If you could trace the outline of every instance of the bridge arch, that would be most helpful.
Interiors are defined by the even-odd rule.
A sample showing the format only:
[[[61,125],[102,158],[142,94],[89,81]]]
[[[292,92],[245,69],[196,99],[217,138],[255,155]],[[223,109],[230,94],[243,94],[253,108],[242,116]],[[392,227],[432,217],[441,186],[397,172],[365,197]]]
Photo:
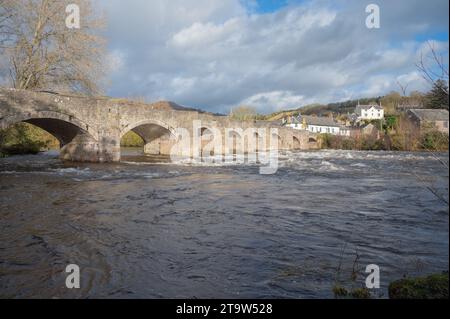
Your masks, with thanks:
[[[156,119],[147,119],[129,124],[122,129],[120,133],[120,140],[129,132],[131,131],[138,135],[143,140],[144,144],[143,153],[149,155],[170,155],[170,149],[174,142],[178,138],[175,129],[166,123]]]
[[[278,149],[278,150],[282,148],[282,140],[281,136],[277,133],[272,133],[270,139],[270,147],[272,150],[276,149],[274,150]],[[274,141],[276,141],[276,146],[274,145]]]
[[[216,137],[213,130],[211,128],[204,126],[203,126],[199,129],[200,145],[200,149],[201,157],[203,157],[214,156],[215,154],[216,149],[215,149],[213,144]]]
[[[227,155],[231,155],[235,156],[238,155],[242,155],[244,152],[244,133],[242,129],[241,130],[234,128],[233,128],[226,131],[226,145],[227,149],[226,151]]]
[[[260,147],[261,137],[257,130],[258,129],[250,129],[245,131],[245,133],[243,137],[243,145],[245,153],[256,153],[260,151]]]
[[[41,112],[25,113],[16,115],[8,116],[0,120],[0,128],[7,128],[15,124],[23,122],[31,124],[44,130],[55,137],[60,143],[62,147],[68,144],[77,136],[81,134],[88,136],[94,141],[98,141],[98,132],[94,131],[91,126],[72,115],[51,111],[39,111]]]
[[[122,128],[120,134],[120,138],[121,138],[127,133],[130,131],[134,131],[135,132],[139,135],[141,135],[135,131],[138,130],[139,132],[139,128],[143,128],[146,127],[148,128],[152,126],[155,127],[160,127],[166,130],[171,133],[171,135],[177,136],[176,135],[175,129],[166,123],[162,121],[155,119],[146,119],[148,120],[144,120],[136,122],[131,123]],[[144,140],[145,142],[145,137],[141,136]],[[143,132],[140,133],[143,134]]]

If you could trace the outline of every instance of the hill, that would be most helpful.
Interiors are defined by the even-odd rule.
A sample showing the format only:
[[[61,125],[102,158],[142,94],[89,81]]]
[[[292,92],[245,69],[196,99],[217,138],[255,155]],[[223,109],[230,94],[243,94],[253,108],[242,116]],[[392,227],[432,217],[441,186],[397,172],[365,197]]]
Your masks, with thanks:
[[[297,115],[299,113],[306,115],[327,116],[331,112],[336,115],[340,115],[349,113],[353,113],[358,102],[358,100],[360,104],[368,104],[372,102],[378,103],[383,97],[377,97],[373,98],[365,98],[357,100],[350,100],[342,102],[331,103],[327,104],[313,104],[304,106],[296,109],[277,112],[267,115],[267,120],[274,121],[279,120],[287,116]]]

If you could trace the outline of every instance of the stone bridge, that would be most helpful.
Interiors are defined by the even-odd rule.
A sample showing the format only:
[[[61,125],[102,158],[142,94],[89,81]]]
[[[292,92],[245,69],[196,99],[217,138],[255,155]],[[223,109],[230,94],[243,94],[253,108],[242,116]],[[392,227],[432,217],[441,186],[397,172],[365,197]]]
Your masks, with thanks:
[[[180,138],[179,129],[181,128],[193,136],[195,131],[199,129],[201,150],[207,140],[219,131],[223,139],[233,138],[231,150],[223,148],[222,154],[248,152],[248,145],[244,141],[243,131],[254,130],[254,137],[257,142],[255,151],[268,150],[273,147],[273,139],[277,139],[277,149],[286,150],[300,149],[305,150],[317,147],[316,136],[308,132],[282,127],[273,123],[261,121],[235,121],[226,116],[221,116],[188,108],[184,108],[169,102],[160,102],[149,104],[120,99],[101,97],[90,97],[72,94],[62,94],[51,92],[42,92],[0,88],[0,130],[19,122],[26,122],[42,128],[57,138],[61,146],[60,157],[64,160],[84,162],[120,162],[120,140],[129,130],[137,133],[145,142],[144,152],[152,154],[170,154],[170,150],[189,155],[193,157],[198,155],[192,146],[193,142],[188,145],[179,143]],[[178,142],[182,147],[173,148]],[[198,127],[192,124],[197,123]]]

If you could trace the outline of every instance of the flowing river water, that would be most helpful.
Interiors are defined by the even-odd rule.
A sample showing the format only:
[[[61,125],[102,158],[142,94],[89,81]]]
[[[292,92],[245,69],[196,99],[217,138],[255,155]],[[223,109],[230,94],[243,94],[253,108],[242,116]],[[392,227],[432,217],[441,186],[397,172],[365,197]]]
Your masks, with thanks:
[[[448,169],[430,153],[318,151],[314,152],[289,152],[281,154],[278,173],[271,175],[260,175],[256,165],[222,165],[168,163],[166,158],[150,158],[129,153],[121,164],[77,164],[59,162],[56,152],[0,159],[0,297],[12,298],[333,298],[332,288],[338,281],[347,287],[364,285],[366,264],[377,264],[380,268],[381,289],[373,293],[380,297],[387,297],[388,282],[407,276],[421,275],[448,270],[449,244]],[[67,264],[78,264],[81,271],[81,289],[67,289],[65,285]],[[439,153],[438,157],[448,164],[448,153]],[[359,275],[352,278],[354,268]]]

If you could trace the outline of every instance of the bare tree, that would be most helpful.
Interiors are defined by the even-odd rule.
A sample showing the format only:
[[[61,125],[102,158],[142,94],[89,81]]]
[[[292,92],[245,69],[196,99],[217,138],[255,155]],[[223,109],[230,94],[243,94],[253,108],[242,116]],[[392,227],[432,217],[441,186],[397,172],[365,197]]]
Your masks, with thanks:
[[[3,47],[3,44],[8,40],[10,35],[10,31],[8,28],[8,21],[11,17],[11,12],[7,6],[3,4],[5,4],[5,0],[0,0],[0,51]]]
[[[2,36],[5,56],[8,60],[7,65],[0,71],[9,74],[12,86],[19,89],[36,89],[80,91],[86,93],[98,93],[101,81],[104,74],[103,61],[105,42],[99,33],[104,24],[104,20],[95,12],[90,0],[0,0],[0,12],[6,14],[2,30],[9,34]],[[70,4],[77,4],[80,9],[81,24],[79,29],[66,27],[66,7]]]
[[[409,83],[403,84],[399,81],[397,81],[397,85],[400,87],[402,94],[403,97],[407,96],[407,89],[409,85]]]
[[[449,82],[449,75],[448,64],[445,63],[446,59],[444,53],[438,52],[433,42],[428,41],[427,44],[429,52],[425,56],[422,51],[419,62],[416,65],[418,69],[421,73],[423,78],[428,82],[433,85],[439,80],[444,81],[448,84]],[[447,95],[448,93],[445,88],[442,88]]]
[[[257,116],[257,112],[255,108],[254,107],[245,105],[241,105],[231,111],[230,117],[234,119],[243,121],[254,120]]]

